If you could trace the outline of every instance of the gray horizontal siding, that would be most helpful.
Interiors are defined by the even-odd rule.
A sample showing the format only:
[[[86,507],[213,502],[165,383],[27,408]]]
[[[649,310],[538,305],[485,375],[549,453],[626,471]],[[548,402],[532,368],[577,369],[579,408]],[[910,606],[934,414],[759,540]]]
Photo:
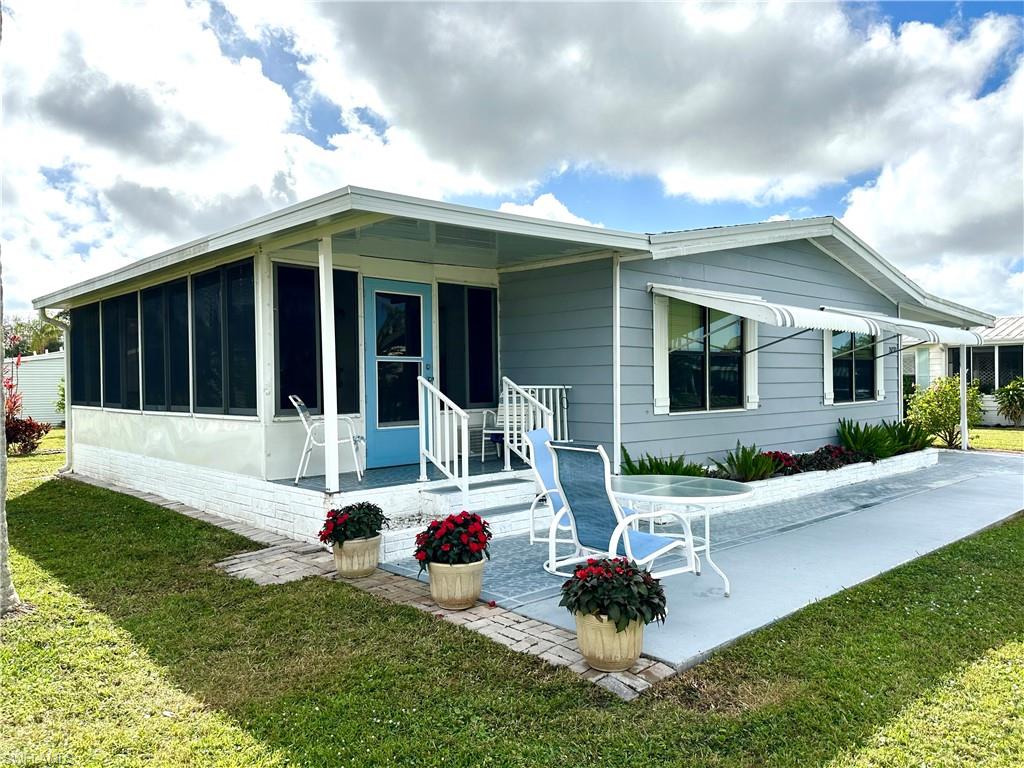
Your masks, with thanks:
[[[708,253],[657,261],[649,260],[622,263],[621,277],[621,321],[622,441],[632,453],[649,452],[658,455],[686,453],[691,459],[703,461],[735,446],[737,441],[770,449],[805,451],[836,440],[836,422],[842,417],[871,422],[899,417],[897,354],[885,358],[885,401],[833,406],[822,405],[823,367],[821,332],[811,331],[758,352],[760,409],[748,411],[653,415],[653,302],[646,285],[650,282],[681,283],[712,289],[756,294],[768,300],[815,308],[823,304],[896,314],[896,305],[808,243],[798,242]],[[761,324],[758,329],[760,345],[794,332]]]
[[[500,372],[519,384],[552,384],[573,386],[569,399],[570,434],[575,440],[604,443],[609,449],[612,442],[612,350],[613,288],[611,259],[604,259],[575,264],[501,274],[499,288]]]

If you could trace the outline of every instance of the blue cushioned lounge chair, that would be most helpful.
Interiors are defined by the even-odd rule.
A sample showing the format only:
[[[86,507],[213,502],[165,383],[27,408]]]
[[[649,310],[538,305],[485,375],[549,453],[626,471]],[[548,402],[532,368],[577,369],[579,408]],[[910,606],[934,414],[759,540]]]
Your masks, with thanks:
[[[555,486],[554,467],[554,460],[548,444],[553,437],[547,429],[541,428],[526,432],[526,437],[530,445],[532,465],[537,483],[540,490],[530,506],[530,543],[547,543],[549,548],[549,556],[544,565],[545,570],[556,575],[570,576],[572,572],[559,570],[563,564],[570,565],[579,562],[581,553],[572,530],[572,520],[570,515],[566,512],[562,498]],[[536,528],[536,513],[545,501],[551,509],[552,517],[546,536],[538,534]],[[572,554],[558,559],[556,549],[559,543],[573,546]]]
[[[666,510],[638,513],[621,507],[612,492],[609,460],[602,447],[568,443],[548,442],[549,447],[555,459],[554,466],[555,486],[570,515],[578,552],[576,562],[598,555],[626,557],[647,568],[657,578],[684,573],[697,573],[699,568],[693,548],[693,538],[688,520],[682,513]],[[681,522],[685,534],[672,536],[642,532],[636,529],[638,521],[659,519],[673,516]],[[671,554],[682,555],[683,563],[654,572],[651,567],[655,560]]]

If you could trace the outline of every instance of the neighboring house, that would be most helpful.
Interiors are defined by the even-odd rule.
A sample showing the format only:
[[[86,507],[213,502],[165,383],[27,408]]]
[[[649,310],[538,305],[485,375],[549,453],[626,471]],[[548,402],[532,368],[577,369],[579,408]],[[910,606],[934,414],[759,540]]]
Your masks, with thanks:
[[[56,405],[59,396],[58,389],[61,378],[65,376],[65,351],[58,351],[36,355],[27,355],[22,357],[16,373],[17,389],[22,395],[22,416],[30,417],[40,422],[58,425],[64,421],[64,414],[57,412]],[[15,363],[15,359],[6,359],[5,364],[5,371],[11,371]]]
[[[1024,315],[996,317],[992,327],[979,327],[974,329],[981,336],[982,344],[968,347],[966,362],[969,380],[977,382],[982,393],[983,415],[983,424],[991,426],[1005,426],[1008,422],[998,414],[998,407],[993,394],[995,390],[1024,375]],[[958,347],[950,347],[944,344],[923,344],[914,351],[917,356],[927,356],[931,371],[929,381],[941,376],[958,374],[960,365],[960,351]],[[916,383],[919,387],[928,385],[919,378]],[[904,361],[904,371],[908,370]]]
[[[529,386],[568,387],[568,431],[574,440],[604,444],[614,461],[624,444],[632,451],[706,459],[744,442],[767,449],[808,450],[834,440],[839,417],[875,422],[900,416],[899,336],[912,334],[936,343],[977,344],[979,336],[956,328],[989,324],[992,316],[927,294],[832,217],[646,235],[542,220],[356,188],[344,188],[34,300],[37,309],[70,309],[69,463],[74,471],[145,489],[301,537],[316,535],[324,505],[371,496],[342,471],[352,470],[349,451],[315,451],[309,472],[326,475],[315,492],[278,482],[292,477],[306,435],[287,397],[298,393],[316,413],[349,415],[366,438],[360,454],[370,468],[417,463],[422,457],[443,466],[466,492],[463,426],[478,427],[484,411]],[[431,487],[408,483],[386,499],[390,510],[415,506]]]

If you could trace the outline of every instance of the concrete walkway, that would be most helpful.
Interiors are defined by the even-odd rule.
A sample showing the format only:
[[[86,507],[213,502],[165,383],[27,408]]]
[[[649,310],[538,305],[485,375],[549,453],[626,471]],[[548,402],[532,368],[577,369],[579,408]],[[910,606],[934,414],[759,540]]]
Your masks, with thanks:
[[[1024,455],[944,453],[937,467],[877,483],[866,484],[778,505],[756,508],[746,527],[733,520],[731,533],[727,533],[715,559],[732,581],[732,597],[724,599],[721,580],[705,566],[703,576],[681,575],[666,579],[669,617],[664,625],[652,625],[646,630],[644,653],[679,669],[695,665],[717,649],[808,605],[1011,517],[1024,507]],[[554,596],[521,604],[517,612],[567,629],[574,625]],[[794,506],[822,513],[803,522],[755,530],[757,520],[785,521]],[[729,532],[728,513],[717,520],[718,528]],[[860,501],[851,506],[851,495]]]

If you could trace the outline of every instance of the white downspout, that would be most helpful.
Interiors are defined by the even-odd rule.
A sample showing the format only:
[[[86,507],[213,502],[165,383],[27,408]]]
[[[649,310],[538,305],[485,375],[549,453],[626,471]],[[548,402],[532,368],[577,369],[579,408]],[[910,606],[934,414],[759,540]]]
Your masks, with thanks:
[[[966,360],[967,354],[967,346],[962,344],[960,347],[960,417],[961,439],[961,449],[965,451],[969,449],[968,399],[967,366]]]
[[[73,446],[72,427],[72,412],[70,394],[70,360],[69,325],[46,315],[45,309],[38,309],[38,315],[41,321],[59,329],[62,335],[64,350],[65,369],[64,378],[64,404],[65,426],[65,450],[66,460],[64,465],[58,471],[58,475],[72,471]]]
[[[333,244],[331,234],[319,239],[318,250],[321,339],[324,448],[326,489],[329,494],[340,491],[340,473],[338,439],[338,414],[335,319],[335,310],[333,284]]]

